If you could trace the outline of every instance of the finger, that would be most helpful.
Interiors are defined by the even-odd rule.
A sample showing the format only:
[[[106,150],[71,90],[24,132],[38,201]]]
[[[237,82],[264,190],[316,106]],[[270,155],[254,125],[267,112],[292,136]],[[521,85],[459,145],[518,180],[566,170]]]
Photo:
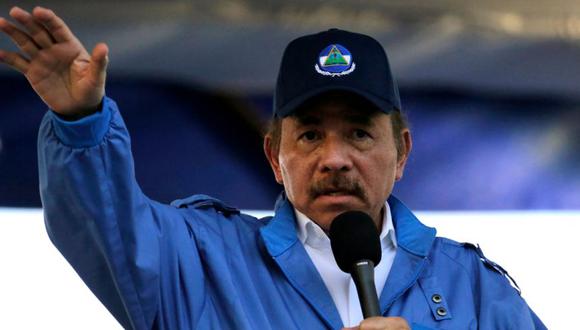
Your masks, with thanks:
[[[18,7],[13,7],[10,11],[10,15],[21,24],[26,28],[30,35],[36,43],[42,48],[48,48],[53,45],[53,41],[47,30],[40,24],[36,21],[32,15]]]
[[[92,52],[91,57],[91,63],[90,67],[91,75],[97,85],[102,85],[105,83],[106,75],[106,70],[108,63],[108,49],[107,45],[103,43],[98,43],[95,47]]]
[[[35,19],[36,19],[44,25],[54,39],[58,42],[64,42],[72,40],[75,38],[74,35],[62,19],[55,14],[52,10],[41,7],[35,7],[32,13]]]
[[[34,57],[38,53],[39,49],[38,45],[28,35],[13,24],[5,19],[0,17],[0,30],[9,35],[9,36],[13,41],[24,53],[30,57]]]
[[[29,64],[30,64],[28,60],[18,53],[0,50],[0,62],[5,63],[14,69],[24,74],[28,71]]]
[[[359,325],[359,330],[371,330],[392,329],[410,329],[409,325],[404,318],[398,317],[371,317],[363,320]]]

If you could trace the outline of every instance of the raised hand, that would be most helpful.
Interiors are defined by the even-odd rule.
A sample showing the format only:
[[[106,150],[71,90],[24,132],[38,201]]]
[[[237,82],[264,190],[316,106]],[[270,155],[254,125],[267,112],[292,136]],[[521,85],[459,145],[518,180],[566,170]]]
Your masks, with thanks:
[[[36,6],[31,13],[14,6],[9,13],[12,18],[21,24],[23,28],[17,26],[4,18],[0,17],[0,29],[11,38],[18,47],[21,52],[12,52],[0,49],[0,61],[24,74],[34,90],[52,110],[62,115],[74,118],[84,116],[96,111],[104,95],[105,86],[108,48],[106,44],[102,43],[96,45],[90,55],[81,43],[72,33],[62,19],[51,10]]]

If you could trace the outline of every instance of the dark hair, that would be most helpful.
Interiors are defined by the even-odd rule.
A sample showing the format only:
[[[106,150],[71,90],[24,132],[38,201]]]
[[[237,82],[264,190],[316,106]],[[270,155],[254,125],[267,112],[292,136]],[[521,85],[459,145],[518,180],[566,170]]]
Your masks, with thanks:
[[[404,142],[402,138],[401,133],[404,129],[409,128],[408,121],[405,115],[399,111],[392,111],[390,114],[394,140],[395,140],[397,152],[397,157],[400,159],[404,151]],[[282,125],[282,118],[275,117],[270,121],[266,135],[271,138],[271,145],[277,154],[280,148]]]

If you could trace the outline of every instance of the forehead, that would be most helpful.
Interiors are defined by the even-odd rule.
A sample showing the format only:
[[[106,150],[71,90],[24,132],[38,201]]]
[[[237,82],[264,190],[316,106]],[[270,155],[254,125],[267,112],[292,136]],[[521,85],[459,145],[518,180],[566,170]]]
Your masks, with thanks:
[[[291,117],[295,119],[299,124],[310,125],[314,125],[319,124],[328,119],[340,119],[359,124],[364,124],[368,125],[372,124],[374,118],[380,115],[385,115],[377,106],[362,97],[352,93],[338,92],[329,92],[321,95],[309,100],[300,106]]]

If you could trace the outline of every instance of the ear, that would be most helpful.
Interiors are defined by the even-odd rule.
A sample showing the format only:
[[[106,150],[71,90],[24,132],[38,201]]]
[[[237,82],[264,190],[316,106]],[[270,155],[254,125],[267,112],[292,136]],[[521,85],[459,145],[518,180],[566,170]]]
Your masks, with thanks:
[[[401,153],[400,157],[398,157],[397,164],[395,180],[398,181],[403,177],[404,169],[412,148],[412,139],[411,134],[409,129],[406,128],[401,131],[401,140],[403,145],[403,149]]]
[[[267,134],[264,138],[264,142],[263,147],[265,155],[273,171],[276,180],[279,184],[283,185],[283,180],[280,167],[279,160],[279,150],[274,148],[272,142],[272,138],[270,134]]]

